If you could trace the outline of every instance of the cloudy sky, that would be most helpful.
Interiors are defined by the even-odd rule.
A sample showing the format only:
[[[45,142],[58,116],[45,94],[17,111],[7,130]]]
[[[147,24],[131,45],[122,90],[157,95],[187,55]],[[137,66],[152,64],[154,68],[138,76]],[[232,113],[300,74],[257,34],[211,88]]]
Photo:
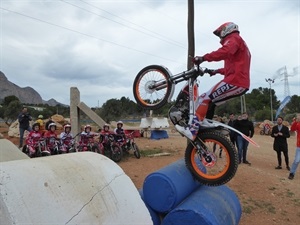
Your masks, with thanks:
[[[21,87],[31,86],[46,100],[53,98],[62,103],[69,104],[70,98],[70,87],[77,87],[81,95],[81,100],[91,107],[100,106],[109,99],[114,98],[128,97],[133,100],[132,87],[133,81],[137,73],[144,67],[151,64],[165,65],[174,74],[185,70],[187,58],[187,0],[30,0],[0,0],[0,69],[10,81]],[[195,0],[195,39],[196,55],[202,55],[217,49],[220,45],[218,38],[211,33],[224,22],[232,21],[239,25],[242,36],[247,43],[252,55],[251,76],[251,89],[260,87],[269,88],[266,78],[274,78],[278,69],[286,66],[290,91],[291,95],[300,95],[300,73],[293,73],[293,68],[298,67],[300,63],[300,0],[245,0],[231,1]],[[284,75],[276,77],[275,82],[272,86],[279,100],[284,99]],[[214,77],[205,77],[201,78],[200,92],[206,92],[213,84],[223,78],[219,75]],[[206,62],[201,65],[210,68],[222,68],[223,62]],[[178,85],[177,90],[182,86]]]

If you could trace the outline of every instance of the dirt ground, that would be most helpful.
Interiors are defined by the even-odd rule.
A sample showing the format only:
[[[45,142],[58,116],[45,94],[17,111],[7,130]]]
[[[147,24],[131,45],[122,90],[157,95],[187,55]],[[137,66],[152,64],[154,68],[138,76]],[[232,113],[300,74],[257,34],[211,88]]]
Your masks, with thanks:
[[[272,149],[273,139],[269,136],[262,136],[256,131],[253,139],[261,146],[258,148],[249,145],[248,158],[252,165],[240,164],[237,172],[234,178],[226,184],[230,188],[235,191],[242,205],[242,215],[240,225],[300,225],[300,172],[299,168],[293,181],[287,178],[289,173],[285,168],[283,163],[283,170],[275,170],[277,163],[276,154]],[[141,151],[150,150],[160,150],[171,154],[167,156],[151,157],[144,156],[137,160],[132,153],[121,161],[119,165],[132,180],[138,189],[142,187],[145,177],[149,174],[163,167],[184,157],[184,153],[186,145],[186,139],[175,133],[169,132],[169,138],[166,139],[154,140],[149,139],[149,135],[145,137],[135,139]],[[289,148],[290,166],[294,160],[296,140],[295,135],[288,139]],[[4,137],[18,145],[18,138],[11,138],[7,137],[7,127],[1,124],[0,131]]]

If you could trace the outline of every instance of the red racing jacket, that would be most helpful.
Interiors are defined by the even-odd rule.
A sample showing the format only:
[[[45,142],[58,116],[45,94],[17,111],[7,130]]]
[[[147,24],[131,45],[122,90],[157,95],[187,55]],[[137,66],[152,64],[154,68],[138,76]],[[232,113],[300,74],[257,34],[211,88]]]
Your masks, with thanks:
[[[245,42],[238,33],[232,33],[227,36],[221,40],[222,47],[217,50],[207,54],[203,56],[204,60],[209,62],[214,61],[219,61],[224,60],[224,68],[218,69],[217,72],[224,75],[223,81],[229,84],[249,89],[250,85],[250,67],[251,55],[249,50]]]
[[[296,131],[297,133],[297,147],[300,147],[300,122],[294,121],[291,126],[290,130],[292,131]]]

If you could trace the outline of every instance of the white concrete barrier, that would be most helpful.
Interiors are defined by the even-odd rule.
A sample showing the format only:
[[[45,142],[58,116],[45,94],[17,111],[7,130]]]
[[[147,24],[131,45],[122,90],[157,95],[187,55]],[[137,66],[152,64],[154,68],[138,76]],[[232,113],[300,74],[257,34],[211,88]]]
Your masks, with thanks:
[[[148,210],[141,198],[138,191],[130,179],[118,165],[106,157],[96,153],[86,152],[61,155],[5,162],[0,163],[0,181],[1,185],[0,196],[0,217],[1,224],[9,225],[28,224],[87,224],[116,225],[148,225],[153,224]]]
[[[148,128],[155,129],[160,129],[169,128],[169,123],[167,118],[156,118],[148,117],[146,118],[142,118],[141,121],[140,127],[146,129],[150,129]]]
[[[25,154],[15,145],[10,141],[6,139],[0,139],[0,162],[4,162],[8,161],[24,159],[28,159],[29,157]]]

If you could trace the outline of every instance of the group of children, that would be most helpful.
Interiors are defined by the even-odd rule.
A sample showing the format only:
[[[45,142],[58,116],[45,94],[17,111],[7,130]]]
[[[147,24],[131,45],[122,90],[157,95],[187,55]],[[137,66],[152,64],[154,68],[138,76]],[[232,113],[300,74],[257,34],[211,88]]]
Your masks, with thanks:
[[[55,154],[54,149],[59,143],[59,153],[68,153],[71,148],[74,148],[74,138],[71,132],[71,125],[69,124],[64,125],[63,130],[60,134],[58,139],[56,131],[57,126],[56,126],[55,122],[50,123],[46,128],[46,130],[41,129],[42,125],[38,120],[32,125],[32,129],[26,138],[26,144],[22,150],[27,153],[30,157],[36,157],[38,145],[42,142],[46,143],[45,144],[44,148],[41,149],[41,155],[44,156]],[[80,134],[80,138],[79,145],[83,146],[88,144],[91,138],[100,135],[107,136],[111,134],[124,135],[123,125],[122,121],[118,121],[117,126],[112,133],[110,130],[109,124],[104,124],[103,129],[99,129],[100,133],[93,132],[90,125],[86,125],[83,130]]]
[[[113,130],[115,131],[110,131],[110,127],[108,124],[104,124],[102,129],[100,129],[99,128],[98,133],[92,131],[92,129],[90,125],[86,125],[84,128],[84,129],[80,134],[80,138],[79,145],[84,146],[88,144],[95,136],[101,136],[100,141],[101,142],[105,145],[106,141],[107,143],[107,138],[111,135],[116,135],[122,137],[122,138],[126,136],[125,135],[123,128],[123,123],[122,121],[118,121],[117,123],[117,127]]]
[[[32,125],[32,129],[26,138],[26,144],[23,149],[23,151],[28,153],[27,154],[31,157],[36,157],[37,155],[37,149],[39,144],[44,143],[44,145],[42,145],[41,151],[41,155],[45,155],[44,156],[53,154],[54,148],[58,140],[56,132],[56,124],[54,123],[50,123],[47,130],[45,131],[41,129],[41,124],[37,122]]]

